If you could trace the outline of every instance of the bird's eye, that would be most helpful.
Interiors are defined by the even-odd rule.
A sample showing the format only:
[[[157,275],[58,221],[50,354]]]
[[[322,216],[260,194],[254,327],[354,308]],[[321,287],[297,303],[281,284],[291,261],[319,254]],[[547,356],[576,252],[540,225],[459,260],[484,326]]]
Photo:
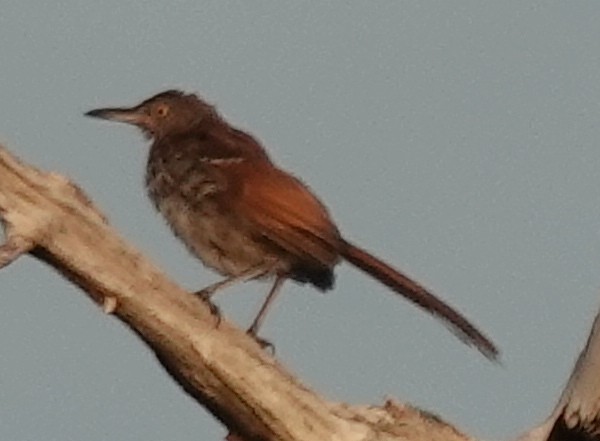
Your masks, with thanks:
[[[159,105],[156,110],[158,116],[163,117],[164,117],[168,114],[169,110],[169,107],[166,105]]]

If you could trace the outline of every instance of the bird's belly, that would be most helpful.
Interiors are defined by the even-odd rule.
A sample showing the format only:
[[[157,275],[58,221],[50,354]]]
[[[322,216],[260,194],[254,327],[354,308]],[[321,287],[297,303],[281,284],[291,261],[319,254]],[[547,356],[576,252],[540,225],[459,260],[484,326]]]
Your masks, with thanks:
[[[226,276],[236,276],[252,268],[263,266],[273,265],[276,257],[264,249],[262,245],[258,243],[239,225],[232,225],[238,220],[220,213],[210,200],[192,208],[178,197],[171,196],[155,201],[157,208],[165,218],[176,235],[187,247],[190,251],[202,261],[205,266],[209,267]]]

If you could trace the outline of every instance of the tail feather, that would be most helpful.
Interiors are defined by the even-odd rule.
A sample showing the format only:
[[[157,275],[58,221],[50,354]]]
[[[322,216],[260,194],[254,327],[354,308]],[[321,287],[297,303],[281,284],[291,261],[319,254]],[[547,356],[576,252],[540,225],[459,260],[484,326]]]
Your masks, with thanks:
[[[494,343],[481,332],[460,313],[445,303],[419,284],[368,252],[344,240],[341,255],[350,263],[373,277],[397,293],[405,297],[425,310],[435,316],[442,319],[449,325],[451,330],[465,343],[474,346],[485,356],[489,359],[498,361],[499,352]]]

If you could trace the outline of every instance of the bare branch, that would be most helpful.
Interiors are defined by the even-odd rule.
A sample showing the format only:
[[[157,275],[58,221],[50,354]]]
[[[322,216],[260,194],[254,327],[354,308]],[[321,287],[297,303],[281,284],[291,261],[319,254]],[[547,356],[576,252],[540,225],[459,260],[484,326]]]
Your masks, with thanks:
[[[231,440],[260,440],[301,441],[346,440],[351,441],[374,440],[451,441],[469,439],[453,427],[427,412],[390,402],[381,407],[356,407],[327,401],[305,386],[243,332],[224,320],[218,325],[206,304],[178,286],[116,233],[81,190],[60,175],[44,173],[19,161],[0,146],[0,213],[7,230],[8,241],[0,248],[0,263],[4,266],[27,252],[53,267],[61,274],[77,285],[107,313],[113,314],[124,322],[148,344],[167,371],[195,400],[206,408],[229,429]]]
[[[521,436],[517,441],[585,441],[600,440],[600,310],[596,316],[586,344],[576,362],[570,377],[553,412],[547,420],[527,433]]]

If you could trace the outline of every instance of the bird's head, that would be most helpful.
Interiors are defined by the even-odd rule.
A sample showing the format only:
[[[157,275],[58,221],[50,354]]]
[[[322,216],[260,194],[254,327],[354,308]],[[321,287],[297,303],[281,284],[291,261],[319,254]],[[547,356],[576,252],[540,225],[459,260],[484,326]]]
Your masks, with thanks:
[[[186,131],[205,120],[216,115],[214,107],[204,101],[194,94],[186,94],[178,90],[168,90],[145,100],[134,107],[124,107],[100,108],[89,111],[85,115],[134,125],[141,129],[149,138],[157,139],[167,135]]]

